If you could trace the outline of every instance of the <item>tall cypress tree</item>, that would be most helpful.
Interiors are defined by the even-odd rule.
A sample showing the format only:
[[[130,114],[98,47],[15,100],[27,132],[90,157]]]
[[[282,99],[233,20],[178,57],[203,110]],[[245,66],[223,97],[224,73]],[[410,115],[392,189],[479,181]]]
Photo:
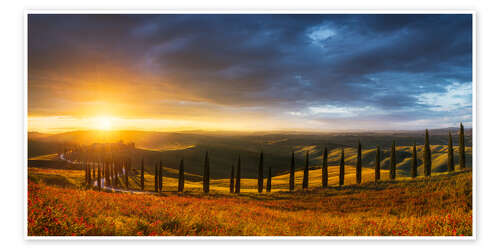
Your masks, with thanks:
[[[80,165],[82,166],[83,169],[84,167],[85,175],[85,187],[88,188],[89,188],[89,171],[88,166],[87,164],[82,162]]]
[[[85,166],[86,170],[85,168],[86,172],[86,185],[89,186],[90,184],[91,177],[90,174],[91,173],[90,170],[90,166],[87,162],[83,162],[85,163],[81,163]]]
[[[129,180],[128,178],[129,170],[131,166],[131,164],[130,159],[126,161],[125,170],[125,185],[127,190],[129,187]]]
[[[362,179],[362,149],[361,145],[360,140],[358,140],[357,155],[356,173],[356,183],[359,184],[361,183]]]
[[[158,166],[159,175],[158,184],[159,192],[162,192],[163,182],[163,175],[162,166],[162,162],[160,159],[159,168]]]
[[[466,164],[465,147],[464,128],[462,124],[463,123],[460,123],[459,142],[459,165],[461,170],[463,170],[466,168]]]
[[[107,161],[104,160],[103,163],[103,174],[105,181],[104,180],[104,185],[107,186],[109,185],[108,175],[107,166]]]
[[[209,193],[209,162],[208,151],[206,151],[204,164],[203,179],[203,189],[204,193]]]
[[[158,166],[156,162],[155,164],[155,192],[158,192],[158,178],[159,180],[158,175]]]
[[[110,167],[110,182],[111,186],[115,186],[116,185],[116,181],[114,177],[114,172],[116,172],[112,170],[114,170],[113,166],[113,162],[111,160]]]
[[[414,142],[412,155],[411,172],[411,176],[412,178],[416,178],[417,174],[417,157],[416,142]]]
[[[309,151],[306,152],[306,157],[305,168],[304,168],[302,188],[305,189],[309,188],[308,187],[309,181]]]
[[[322,175],[322,186],[323,188],[327,188],[328,184],[328,154],[327,147],[324,148],[323,158]]]
[[[230,193],[234,193],[234,173],[235,175],[234,170],[234,165],[231,165],[231,170],[230,181],[229,190],[230,188]]]
[[[140,180],[141,186],[141,190],[144,191],[144,158],[142,158],[141,163],[141,175]]]
[[[235,193],[239,194],[240,193],[240,189],[241,173],[241,159],[239,155],[238,157],[237,169],[236,176]]]
[[[258,192],[261,193],[263,189],[263,170],[263,152],[261,151],[259,160],[258,173]]]
[[[380,146],[377,145],[376,150],[375,168],[375,182],[378,182],[380,179],[380,150]]]
[[[289,190],[292,191],[294,190],[295,178],[295,165],[294,152],[292,151],[291,161],[290,168],[289,185]]]
[[[424,152],[423,160],[424,162],[424,168],[425,176],[431,176],[432,162],[431,153],[429,136],[428,129],[426,129],[425,137]]]
[[[390,160],[390,179],[394,180],[396,177],[396,154],[395,145],[395,141],[393,140],[391,151]]]
[[[99,191],[101,191],[101,168],[98,164],[97,179],[98,192]]]
[[[341,154],[339,166],[339,186],[343,186],[344,185],[345,167],[344,156],[345,158],[344,151],[344,147],[342,146],[341,150]]]
[[[272,186],[271,182],[272,178],[271,170],[271,166],[269,166],[268,169],[268,175],[267,179],[266,192],[270,192],[271,190],[271,184]]]
[[[447,163],[448,167],[448,172],[452,172],[455,170],[454,157],[453,148],[453,144],[452,140],[451,131],[449,131],[449,135],[448,150],[448,159]]]
[[[178,185],[178,192],[183,192],[184,190],[184,166],[183,159],[181,159],[179,168]]]

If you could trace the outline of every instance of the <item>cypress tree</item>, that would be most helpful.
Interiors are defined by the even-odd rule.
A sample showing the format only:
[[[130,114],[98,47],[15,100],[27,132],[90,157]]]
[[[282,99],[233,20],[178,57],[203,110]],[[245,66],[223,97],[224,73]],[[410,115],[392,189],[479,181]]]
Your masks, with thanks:
[[[361,183],[362,179],[362,149],[361,145],[360,140],[358,140],[357,155],[356,173],[356,183],[359,184]]]
[[[158,166],[156,162],[155,165],[155,192],[158,192]]]
[[[115,185],[118,185],[119,180],[119,176],[123,174],[123,173],[119,171],[121,170],[118,162],[117,161],[113,161],[112,163],[111,170],[112,168],[114,173],[112,178]]]
[[[309,179],[309,151],[306,152],[306,157],[305,168],[304,168],[302,188],[305,189],[309,188],[308,187]]]
[[[229,190],[230,188],[230,193],[234,193],[234,165],[232,165],[231,168],[230,183]]]
[[[110,184],[110,176],[109,167],[109,163],[107,160],[105,163],[105,168],[106,184],[108,186],[110,186],[111,182]]]
[[[101,191],[101,168],[98,164],[97,179],[98,192],[99,191]]]
[[[411,170],[411,176],[412,178],[416,178],[417,174],[417,157],[416,142],[414,142],[413,149],[412,157]]]
[[[375,171],[375,182],[378,182],[380,179],[380,150],[380,146],[377,145],[376,150]]]
[[[459,139],[459,165],[461,170],[463,170],[466,168],[465,147],[464,128],[461,122],[460,124]]]
[[[339,186],[343,186],[344,184],[345,167],[344,156],[344,149],[342,145],[341,152],[341,156],[339,166]]]
[[[391,151],[390,162],[390,177],[393,181],[396,177],[396,154],[395,145],[395,141],[393,140]]]
[[[88,181],[89,187],[92,187],[92,174],[91,170],[92,172],[91,166],[89,162],[86,162],[86,163],[88,167]]]
[[[327,188],[328,184],[328,154],[327,147],[324,148],[323,158],[322,175],[322,186],[323,188]]]
[[[184,190],[184,166],[183,159],[181,159],[179,169],[178,186],[178,192],[183,192]]]
[[[431,176],[432,163],[431,160],[431,153],[429,137],[428,130],[427,128],[426,130],[425,136],[424,153],[423,159],[424,163],[424,168],[425,176]]]
[[[263,189],[263,157],[263,153],[261,150],[260,156],[258,170],[258,192],[261,193]]]
[[[271,190],[271,184],[272,186],[271,181],[272,177],[271,170],[271,166],[269,166],[268,169],[268,175],[267,179],[266,192],[270,192]]]
[[[85,178],[87,179],[85,184],[87,187],[88,189],[90,186],[90,172],[89,165],[87,163],[83,163],[83,164],[85,167]]]
[[[206,151],[204,164],[203,179],[203,189],[204,193],[209,193],[209,162],[208,151]]]
[[[240,192],[240,187],[241,171],[241,161],[240,156],[238,156],[238,160],[237,167],[236,176],[235,193],[239,194]]]
[[[289,190],[292,191],[294,190],[295,176],[295,165],[294,152],[292,152],[290,168],[289,186]]]
[[[448,167],[448,172],[452,172],[455,170],[454,157],[453,148],[453,144],[452,140],[451,131],[449,131],[449,135],[448,150],[448,159],[447,163]]]
[[[141,163],[141,175],[140,180],[141,186],[141,190],[144,191],[144,158],[142,158]]]
[[[88,173],[89,173],[88,169],[88,165],[84,163],[81,163],[82,166],[83,164],[82,168],[84,168],[85,174],[85,185],[87,189],[89,186],[89,178]]]
[[[158,179],[159,192],[162,192],[163,184],[163,175],[162,162],[160,159],[159,168],[159,181]]]
[[[114,171],[115,173],[113,166],[113,162],[111,162],[110,169],[110,180],[111,186],[114,186],[116,183],[116,181],[114,177]]]
[[[128,176],[129,170],[131,166],[130,159],[127,162],[126,160],[125,171],[125,184],[127,190],[129,187],[129,183]]]
[[[103,187],[105,178],[104,166],[105,166],[103,161],[101,161],[100,164],[101,168],[100,166],[101,176],[102,179],[103,177],[103,180],[101,180],[101,184]]]

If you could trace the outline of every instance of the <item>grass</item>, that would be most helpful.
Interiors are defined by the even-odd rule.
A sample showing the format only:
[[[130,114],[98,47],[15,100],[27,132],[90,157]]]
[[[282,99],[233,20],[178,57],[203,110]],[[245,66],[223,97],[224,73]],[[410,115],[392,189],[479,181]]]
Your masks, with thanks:
[[[212,181],[211,195],[200,194],[201,186],[199,182],[186,182],[188,193],[180,194],[173,192],[177,182],[169,177],[164,182],[167,191],[161,195],[150,195],[100,192],[78,188],[83,178],[83,171],[68,172],[69,170],[29,168],[28,201],[28,235],[34,236],[51,235],[103,235],[112,236],[125,235],[129,236],[156,235],[173,236],[195,235],[244,236],[248,235],[265,236],[388,236],[394,235],[427,236],[472,236],[472,172],[468,171],[436,175],[430,178],[420,177],[416,179],[401,178],[396,181],[385,180],[376,184],[368,179],[374,174],[368,169],[363,169],[365,183],[358,185],[350,185],[353,180],[353,167],[346,168],[346,186],[341,188],[335,187],[337,167],[330,167],[330,189],[315,188],[319,185],[319,170],[310,171],[312,189],[286,193],[287,174],[273,178],[273,192],[260,194],[255,192],[256,180],[246,179],[242,181],[243,188],[241,196],[227,193],[227,180]],[[62,187],[46,181],[48,176],[61,176],[74,185]],[[148,186],[153,182],[152,176],[146,175]],[[301,175],[300,171],[296,173],[299,186]]]

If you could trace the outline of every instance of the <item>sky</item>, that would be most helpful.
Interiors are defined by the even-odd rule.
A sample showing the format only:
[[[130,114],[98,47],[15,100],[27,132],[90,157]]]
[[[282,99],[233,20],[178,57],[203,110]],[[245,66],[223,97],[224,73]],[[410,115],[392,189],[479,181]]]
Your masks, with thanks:
[[[246,131],[287,130],[304,131],[399,130],[457,127],[461,121],[467,127],[472,126],[472,45],[472,15],[396,14],[268,15],[245,14],[239,15],[216,14],[122,15],[64,15],[30,14],[28,18],[28,130],[51,133],[85,129],[177,131],[182,130],[223,130]]]

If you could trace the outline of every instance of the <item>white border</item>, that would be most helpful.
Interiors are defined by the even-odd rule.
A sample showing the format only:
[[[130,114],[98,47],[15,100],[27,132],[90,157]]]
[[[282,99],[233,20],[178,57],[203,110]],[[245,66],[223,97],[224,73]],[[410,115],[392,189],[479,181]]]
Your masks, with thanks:
[[[476,73],[477,67],[476,63],[477,27],[476,11],[472,10],[361,10],[252,10],[166,10],[57,10],[24,10],[24,17],[24,122],[24,219],[24,240],[31,240],[262,240],[379,240],[448,240],[459,241],[477,240],[477,197],[476,193],[477,187],[476,173],[477,137],[477,118],[476,113],[477,103],[476,92],[477,94]],[[473,41],[473,74],[472,78],[473,90],[473,121],[472,125],[473,141],[472,149],[473,212],[473,232],[472,236],[464,236],[460,237],[454,236],[150,236],[44,236],[27,236],[27,219],[28,215],[27,206],[28,177],[27,172],[27,167],[28,163],[27,156],[27,112],[28,53],[27,49],[28,31],[28,14],[471,14],[473,19],[472,27]]]

